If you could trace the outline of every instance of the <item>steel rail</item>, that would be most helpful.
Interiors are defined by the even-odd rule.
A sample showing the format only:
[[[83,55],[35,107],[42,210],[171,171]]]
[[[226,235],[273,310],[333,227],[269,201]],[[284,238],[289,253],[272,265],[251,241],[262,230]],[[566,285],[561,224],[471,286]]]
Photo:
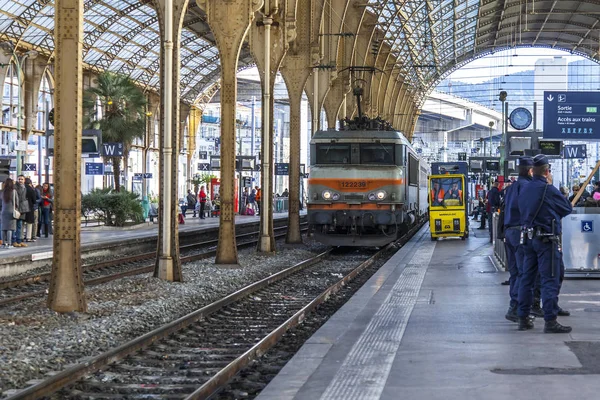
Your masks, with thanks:
[[[228,383],[233,377],[254,360],[260,357],[276,344],[287,331],[297,326],[304,320],[306,315],[314,310],[320,305],[325,302],[359,274],[369,267],[377,260],[381,258],[393,247],[399,244],[403,245],[407,241],[420,229],[422,225],[418,225],[400,239],[389,244],[357,267],[337,282],[324,291],[307,305],[298,311],[285,322],[261,340],[255,345],[229,364],[201,386],[200,388],[185,398],[186,400],[207,399],[218,393],[219,389]]]
[[[155,265],[153,261],[152,263],[141,267],[84,281],[84,286],[92,286],[116,280],[125,277],[154,272]],[[87,270],[83,272],[92,272],[104,268],[118,267],[122,264],[143,261],[147,259],[152,259],[156,257],[156,252],[127,257],[103,262],[101,268],[94,264],[94,268]],[[0,299],[0,307],[38,296],[46,294],[46,289],[39,290],[8,298]],[[181,262],[186,263],[205,259],[216,255],[216,250],[210,250],[199,254],[181,257]],[[208,241],[182,246],[180,250],[200,247],[216,243],[219,240]],[[238,244],[238,248],[243,248],[258,244],[259,239],[249,240]],[[258,231],[238,235],[237,238],[260,235]],[[275,239],[284,237],[286,233],[275,233]],[[275,231],[287,229],[287,226],[274,228]],[[47,280],[39,280],[34,283],[44,282]],[[29,277],[23,280],[37,277]],[[27,283],[20,286],[31,284]],[[19,286],[10,286],[14,288]],[[306,228],[301,230],[306,231]],[[153,257],[146,257],[150,255]]]
[[[51,395],[62,388],[76,382],[85,375],[98,371],[99,369],[147,347],[159,340],[165,338],[171,334],[184,328],[226,306],[257,291],[321,261],[330,253],[331,249],[316,256],[247,286],[215,302],[167,324],[133,340],[52,376],[52,377],[16,393],[6,400],[32,400]]]

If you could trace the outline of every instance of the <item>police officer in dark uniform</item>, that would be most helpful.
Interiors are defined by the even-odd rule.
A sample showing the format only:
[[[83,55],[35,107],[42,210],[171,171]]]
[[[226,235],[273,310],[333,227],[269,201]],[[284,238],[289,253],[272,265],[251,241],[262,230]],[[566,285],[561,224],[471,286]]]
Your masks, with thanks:
[[[532,180],[532,173],[533,161],[531,157],[521,157],[519,160],[519,175],[518,180],[507,189],[505,195],[504,221],[505,233],[505,246],[508,269],[510,275],[509,282],[510,287],[509,291],[510,297],[510,302],[508,311],[505,316],[506,319],[513,322],[518,322],[518,318],[517,313],[519,282],[523,272],[523,250],[520,244],[521,228],[521,215],[519,211],[518,199],[520,198],[524,189]]]
[[[533,287],[538,269],[541,276],[541,289],[545,324],[544,333],[569,333],[572,329],[557,322],[557,318],[559,310],[558,299],[561,283],[562,257],[560,251],[561,220],[572,212],[572,206],[562,194],[547,181],[552,178],[547,157],[541,154],[535,156],[533,160],[533,180],[524,187],[518,199],[519,211],[521,215],[521,219],[523,242],[524,265],[519,287],[518,303],[519,330],[528,330],[534,327],[533,322],[528,318],[533,298]]]
[[[489,241],[491,244],[493,237],[493,214],[500,206],[501,199],[499,187],[499,181],[496,179],[493,184],[492,188],[489,190],[487,200],[488,198],[488,207],[489,211],[488,215],[489,223],[489,231],[490,237]]]

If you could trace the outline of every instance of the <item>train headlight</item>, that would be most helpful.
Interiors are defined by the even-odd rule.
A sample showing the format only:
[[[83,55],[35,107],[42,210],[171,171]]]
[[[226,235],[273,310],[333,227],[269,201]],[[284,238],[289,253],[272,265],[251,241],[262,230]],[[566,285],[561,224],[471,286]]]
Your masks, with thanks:
[[[326,190],[324,191],[323,191],[322,195],[323,199],[328,200],[330,200],[332,197],[332,192],[327,190]]]
[[[386,197],[387,193],[385,191],[381,190],[381,191],[376,192],[376,196],[377,200],[384,200]]]

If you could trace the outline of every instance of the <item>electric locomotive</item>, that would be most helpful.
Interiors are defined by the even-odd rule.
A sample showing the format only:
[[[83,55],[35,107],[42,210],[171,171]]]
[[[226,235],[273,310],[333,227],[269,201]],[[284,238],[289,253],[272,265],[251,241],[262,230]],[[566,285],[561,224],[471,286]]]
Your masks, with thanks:
[[[308,182],[308,219],[310,227],[317,240],[328,245],[345,246],[383,246],[399,238],[427,214],[427,185],[428,165],[421,159],[401,132],[391,130],[387,124],[380,120],[370,120],[362,117],[363,122],[341,130],[325,130],[316,132],[311,141],[310,175]]]

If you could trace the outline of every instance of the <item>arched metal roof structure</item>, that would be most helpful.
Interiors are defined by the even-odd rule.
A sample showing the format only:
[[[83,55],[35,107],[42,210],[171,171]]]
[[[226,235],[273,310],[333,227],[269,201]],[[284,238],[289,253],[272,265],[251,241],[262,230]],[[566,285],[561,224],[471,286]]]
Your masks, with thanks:
[[[159,23],[156,11],[145,2],[138,0],[85,0],[84,55],[84,65],[88,68],[99,71],[107,70],[127,75],[141,84],[150,88],[157,88],[159,83],[159,60],[160,46]],[[219,58],[212,35],[203,14],[193,1],[191,2],[184,21],[181,44],[181,95],[183,100],[192,102],[219,77]],[[54,50],[53,28],[55,19],[54,2],[49,0],[0,0],[0,41],[9,41],[25,48],[32,48],[51,57]],[[248,50],[242,52],[241,66],[253,63]]]
[[[599,19],[600,0],[569,1],[539,0],[327,0],[326,7],[340,7],[332,12],[339,18],[345,18],[347,6],[362,7],[376,18],[378,26],[372,40],[385,41],[391,49],[393,61],[416,99],[423,98],[443,76],[472,59],[503,49],[518,46],[538,46],[561,49],[598,61],[600,48]],[[128,75],[148,88],[157,88],[159,81],[159,24],[156,12],[145,0],[85,0],[85,23],[84,64],[92,70],[108,70]],[[191,1],[185,18],[181,46],[181,96],[184,101],[193,102],[219,78],[219,57],[204,13]],[[0,41],[9,40],[24,48],[33,48],[51,57],[54,47],[52,33],[54,25],[54,2],[50,0],[0,0]],[[240,63],[242,68],[253,63],[249,50],[245,48],[242,52]]]
[[[600,15],[600,2],[596,0],[579,1],[519,0],[427,0],[419,1],[409,0],[389,1],[369,0],[367,8],[377,16],[378,24],[384,33],[384,38],[391,46],[391,52],[396,60],[402,60],[401,70],[408,77],[407,81],[415,91],[430,90],[443,76],[473,59],[504,49],[520,46],[534,46],[560,49],[599,61],[600,39],[599,23]]]

